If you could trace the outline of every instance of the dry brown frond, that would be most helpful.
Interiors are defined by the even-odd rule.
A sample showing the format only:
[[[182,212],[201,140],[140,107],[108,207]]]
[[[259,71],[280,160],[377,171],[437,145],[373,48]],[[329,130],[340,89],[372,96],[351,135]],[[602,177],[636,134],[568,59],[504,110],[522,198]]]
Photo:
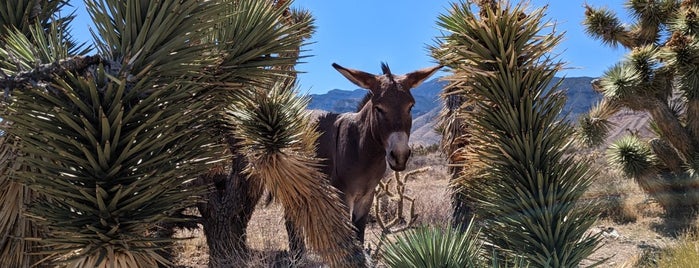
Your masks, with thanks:
[[[26,237],[40,237],[42,232],[24,213],[27,205],[31,203],[36,198],[37,194],[25,185],[17,182],[12,179],[12,173],[25,167],[17,160],[17,148],[20,141],[12,137],[3,134],[0,138],[0,205],[0,235],[2,235],[0,242],[0,263],[8,267],[27,267],[38,262],[41,258],[41,255],[30,255],[27,253],[34,253],[40,249],[38,243],[23,239]],[[2,121],[0,129],[6,129],[9,125],[8,121]]]
[[[247,171],[252,175],[258,178],[264,178],[266,187],[283,206],[288,217],[298,226],[302,227],[307,235],[306,240],[310,247],[320,255],[333,267],[355,267],[363,261],[355,259],[357,254],[361,252],[361,247],[353,240],[354,232],[349,220],[349,215],[339,196],[339,191],[330,185],[326,177],[318,168],[318,160],[292,151],[286,151],[274,154],[252,158]],[[347,215],[340,218],[339,215]]]

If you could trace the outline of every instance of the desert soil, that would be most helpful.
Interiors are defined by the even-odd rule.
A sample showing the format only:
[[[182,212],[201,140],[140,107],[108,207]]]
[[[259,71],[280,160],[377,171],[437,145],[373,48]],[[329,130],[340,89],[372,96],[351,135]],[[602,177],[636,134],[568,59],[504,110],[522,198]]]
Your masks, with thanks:
[[[609,219],[599,219],[590,231],[592,233],[602,233],[602,243],[597,251],[580,265],[585,267],[600,261],[604,261],[599,267],[632,267],[645,251],[655,251],[673,244],[677,240],[662,229],[661,210],[644,196],[638,196],[633,200],[638,200],[634,206],[638,213],[635,221],[627,223],[616,223]],[[408,177],[406,195],[415,198],[415,207],[418,215],[415,225],[429,224],[444,226],[448,223],[450,215],[450,206],[448,197],[446,169],[437,155],[423,157],[415,157],[409,170],[427,166],[430,170]],[[253,216],[248,229],[248,243],[254,255],[248,265],[252,267],[286,267],[290,266],[311,267],[319,267],[317,257],[312,257],[301,264],[287,258],[285,254],[287,247],[286,233],[283,222],[281,206],[273,204],[267,207],[259,206]],[[207,246],[201,230],[181,231],[178,236],[194,238],[178,242],[177,250],[179,254],[177,262],[178,267],[189,267],[198,268],[207,266]],[[366,233],[367,241],[365,247],[375,250],[382,229],[375,222],[369,225]],[[637,196],[643,194],[636,191]]]

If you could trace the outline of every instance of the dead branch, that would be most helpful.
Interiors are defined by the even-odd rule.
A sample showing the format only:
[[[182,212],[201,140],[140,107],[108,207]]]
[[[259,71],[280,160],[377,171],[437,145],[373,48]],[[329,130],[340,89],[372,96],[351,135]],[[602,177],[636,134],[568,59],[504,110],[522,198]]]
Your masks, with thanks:
[[[20,89],[25,86],[30,85],[34,85],[42,81],[50,81],[54,77],[63,75],[67,72],[80,72],[93,65],[103,63],[103,59],[98,55],[92,56],[76,56],[57,61],[52,63],[42,64],[31,70],[17,73],[16,75],[3,75],[0,79],[0,88],[4,88],[5,99],[9,98],[11,91],[15,89]]]
[[[414,207],[415,198],[405,194],[406,187],[405,183],[410,176],[428,171],[430,167],[425,167],[419,169],[413,170],[406,173],[401,176],[399,172],[394,172],[394,178],[389,178],[385,181],[381,181],[377,187],[374,199],[374,209],[377,222],[382,230],[382,234],[388,234],[402,231],[412,226],[417,218]],[[394,216],[390,219],[381,212],[388,210],[389,204],[381,205],[388,202],[395,203],[396,210],[386,214]],[[405,203],[409,203],[408,215],[405,215]],[[395,178],[395,188],[392,190],[390,186]],[[403,226],[395,229],[393,228],[404,222]]]
[[[418,169],[412,170],[402,175],[396,171],[393,178],[388,178],[384,181],[380,181],[375,191],[374,200],[374,211],[376,220],[381,230],[381,236],[376,245],[376,249],[372,251],[379,254],[381,248],[386,240],[388,234],[399,232],[403,231],[413,226],[418,216],[415,212],[414,206],[416,199],[405,194],[405,184],[410,176],[430,170],[430,166]],[[409,202],[408,216],[404,215],[405,202]],[[388,211],[391,202],[394,202],[396,209],[393,211]],[[395,179],[395,188],[391,190],[392,180]],[[389,215],[393,215],[394,218],[388,219]],[[384,215],[384,211],[389,212]]]

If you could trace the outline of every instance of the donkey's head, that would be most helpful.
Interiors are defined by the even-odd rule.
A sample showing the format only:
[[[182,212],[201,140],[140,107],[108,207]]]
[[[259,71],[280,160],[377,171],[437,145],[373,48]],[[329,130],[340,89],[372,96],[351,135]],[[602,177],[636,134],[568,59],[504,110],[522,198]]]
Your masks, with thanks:
[[[368,122],[363,122],[368,124],[373,139],[383,145],[386,153],[386,159],[392,170],[399,171],[404,170],[411,151],[408,143],[412,122],[411,109],[415,102],[410,90],[418,85],[438,70],[441,66],[426,68],[403,75],[393,75],[386,63],[382,64],[383,75],[376,75],[357,70],[345,68],[334,63],[333,67],[349,80],[360,87],[370,91],[365,104],[360,112],[366,113]]]

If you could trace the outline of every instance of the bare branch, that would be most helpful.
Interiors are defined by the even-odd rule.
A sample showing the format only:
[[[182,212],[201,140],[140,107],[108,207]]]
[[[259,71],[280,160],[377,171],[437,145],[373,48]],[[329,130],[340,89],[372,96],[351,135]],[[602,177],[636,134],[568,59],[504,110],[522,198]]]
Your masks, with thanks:
[[[103,59],[98,55],[92,56],[76,56],[51,63],[39,65],[36,68],[29,71],[21,72],[15,75],[9,75],[3,74],[3,76],[0,80],[0,88],[4,88],[5,99],[7,99],[12,90],[24,87],[24,86],[36,84],[41,81],[49,81],[56,76],[61,76],[68,72],[80,72],[93,65],[103,63]]]

